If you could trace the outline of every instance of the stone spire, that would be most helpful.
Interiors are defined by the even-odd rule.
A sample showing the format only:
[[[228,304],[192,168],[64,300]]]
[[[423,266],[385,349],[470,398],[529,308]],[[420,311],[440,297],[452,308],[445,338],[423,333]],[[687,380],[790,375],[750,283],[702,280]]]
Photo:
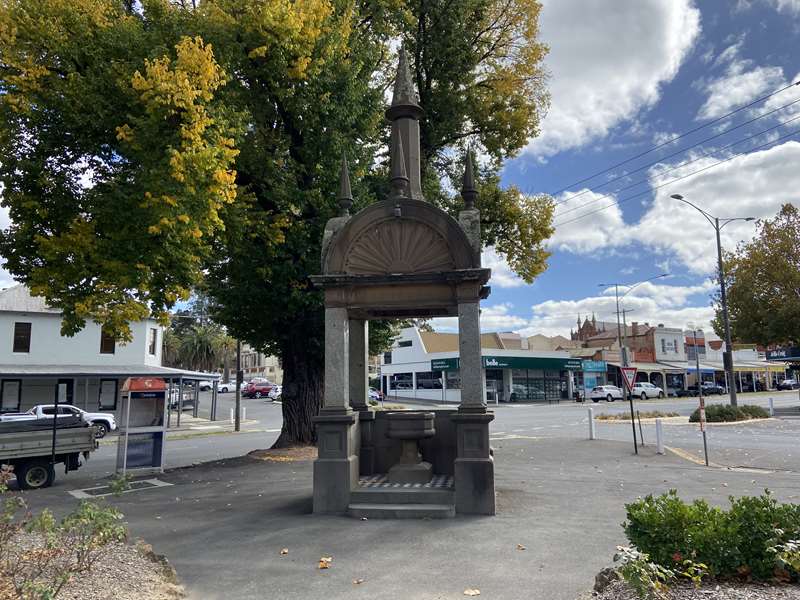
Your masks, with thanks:
[[[396,136],[392,138],[391,159],[391,184],[392,188],[391,197],[393,199],[408,198],[409,179],[406,169],[406,163],[402,137]]]
[[[464,201],[466,210],[470,210],[475,208],[475,202],[478,196],[478,192],[475,186],[473,167],[472,152],[468,149],[466,156],[465,169],[463,177],[461,194]]]
[[[348,163],[347,162],[346,156],[343,152],[340,173],[340,189],[338,197],[338,201],[340,210],[339,216],[348,216],[350,208],[353,200],[349,175]]]
[[[419,105],[418,97],[415,91],[405,48],[401,48],[399,55],[399,61],[391,105],[385,113],[387,118],[392,124],[392,150],[396,147],[395,139],[400,138],[408,184],[407,196],[413,199],[424,200],[421,189],[420,142],[419,120],[425,112]],[[393,162],[393,177],[394,175],[394,159]]]

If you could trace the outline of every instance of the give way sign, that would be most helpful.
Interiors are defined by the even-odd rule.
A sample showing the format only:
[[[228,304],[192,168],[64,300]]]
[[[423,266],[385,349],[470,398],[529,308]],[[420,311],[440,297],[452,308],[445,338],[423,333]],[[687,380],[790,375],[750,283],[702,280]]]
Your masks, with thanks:
[[[637,371],[637,367],[620,367],[625,385],[629,392],[631,390],[635,381]]]

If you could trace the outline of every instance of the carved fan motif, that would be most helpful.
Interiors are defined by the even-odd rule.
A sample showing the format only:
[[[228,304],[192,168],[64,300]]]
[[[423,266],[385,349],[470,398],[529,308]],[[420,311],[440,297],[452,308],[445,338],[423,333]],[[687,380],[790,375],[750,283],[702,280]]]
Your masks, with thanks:
[[[378,224],[359,236],[350,246],[345,263],[345,272],[355,274],[376,275],[396,273],[418,273],[447,271],[455,269],[455,263],[446,241],[436,230],[419,221],[393,219]]]

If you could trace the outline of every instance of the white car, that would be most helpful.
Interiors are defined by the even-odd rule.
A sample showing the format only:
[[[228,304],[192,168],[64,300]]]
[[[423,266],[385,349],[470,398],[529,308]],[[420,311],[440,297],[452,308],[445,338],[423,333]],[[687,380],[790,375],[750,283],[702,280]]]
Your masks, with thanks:
[[[110,413],[93,412],[89,412],[74,406],[65,404],[58,404],[58,417],[79,417],[87,424],[96,428],[96,437],[101,438],[105,436],[107,432],[116,430],[117,426],[114,415]],[[24,413],[4,415],[3,421],[20,421],[52,418],[55,407],[54,405],[36,405]]]
[[[211,390],[213,386],[213,382],[206,380],[202,380],[204,381],[199,381],[197,385],[198,385],[200,391],[206,391]]]
[[[590,397],[595,404],[604,398],[607,402],[612,402],[617,399],[623,399],[623,393],[621,389],[613,385],[603,385],[601,386],[597,386],[592,389],[590,393]]]
[[[282,389],[282,385],[274,385],[268,393],[267,398],[273,401],[281,399]]]
[[[235,380],[225,383],[218,383],[218,393],[226,393],[235,391],[236,387]]]
[[[631,391],[633,396],[641,397],[642,401],[650,398],[664,398],[665,396],[663,389],[648,382],[636,382]]]

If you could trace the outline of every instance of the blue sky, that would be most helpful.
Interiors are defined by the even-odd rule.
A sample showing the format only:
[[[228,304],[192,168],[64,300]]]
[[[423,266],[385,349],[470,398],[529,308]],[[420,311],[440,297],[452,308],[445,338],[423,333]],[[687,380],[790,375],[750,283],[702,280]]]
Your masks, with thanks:
[[[681,327],[690,322],[708,328],[716,253],[713,228],[695,210],[668,197],[677,192],[719,217],[772,217],[784,202],[800,203],[800,134],[782,137],[800,129],[800,101],[728,133],[724,131],[800,98],[799,85],[585,183],[572,184],[799,80],[800,0],[544,0],[541,35],[551,48],[547,61],[553,103],[542,124],[541,135],[503,169],[503,182],[529,193],[557,193],[556,232],[549,245],[553,253],[548,270],[531,285],[523,284],[489,248],[483,261],[493,269],[492,294],[483,304],[483,329],[567,335],[579,313],[613,321],[614,295],[597,284],[613,281],[635,283],[666,271],[670,276],[638,287],[623,301],[633,320]],[[755,234],[753,223],[734,223],[723,230],[723,246],[730,248]],[[674,153],[721,132],[721,136],[670,158]],[[449,330],[455,323],[441,319],[436,327]],[[616,199],[623,202],[589,215],[585,213],[611,205]]]

